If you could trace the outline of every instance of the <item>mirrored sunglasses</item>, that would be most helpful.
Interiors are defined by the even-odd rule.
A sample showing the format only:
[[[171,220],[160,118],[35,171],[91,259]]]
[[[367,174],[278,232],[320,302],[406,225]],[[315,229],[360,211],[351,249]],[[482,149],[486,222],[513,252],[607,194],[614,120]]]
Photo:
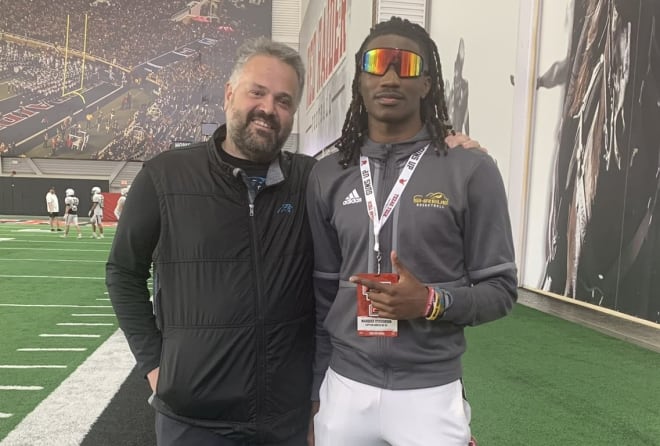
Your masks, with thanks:
[[[362,55],[361,71],[378,76],[383,76],[388,70],[390,66],[394,66],[396,72],[400,78],[409,78],[422,76],[423,70],[423,60],[422,56],[412,51],[394,48],[376,48],[365,51]]]

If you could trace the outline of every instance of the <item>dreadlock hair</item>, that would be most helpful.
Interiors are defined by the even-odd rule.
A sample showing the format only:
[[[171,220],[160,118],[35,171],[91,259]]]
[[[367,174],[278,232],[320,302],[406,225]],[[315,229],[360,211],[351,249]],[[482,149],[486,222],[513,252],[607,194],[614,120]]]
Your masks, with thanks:
[[[352,100],[342,128],[342,133],[335,143],[341,155],[340,164],[345,168],[352,164],[357,164],[360,151],[368,124],[368,118],[363,99],[359,92],[361,70],[360,66],[363,53],[368,43],[378,36],[394,34],[408,38],[419,44],[427,59],[424,64],[427,74],[431,80],[431,87],[429,93],[420,102],[422,122],[427,124],[435,150],[436,154],[448,153],[443,139],[452,131],[448,116],[440,58],[436,45],[424,28],[400,17],[392,16],[388,21],[379,23],[372,27],[355,56],[355,76],[352,83]]]

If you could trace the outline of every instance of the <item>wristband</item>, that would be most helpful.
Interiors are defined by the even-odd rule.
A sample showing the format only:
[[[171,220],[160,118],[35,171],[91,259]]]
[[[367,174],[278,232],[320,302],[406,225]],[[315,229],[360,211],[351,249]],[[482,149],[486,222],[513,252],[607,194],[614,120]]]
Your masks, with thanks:
[[[426,308],[424,314],[425,317],[428,317],[431,313],[433,306],[435,295],[435,290],[431,287],[427,287],[428,291],[427,303]]]
[[[425,319],[432,321],[443,315],[446,308],[447,299],[446,298],[446,293],[444,290],[437,288],[433,288],[434,296],[432,308],[431,313]]]

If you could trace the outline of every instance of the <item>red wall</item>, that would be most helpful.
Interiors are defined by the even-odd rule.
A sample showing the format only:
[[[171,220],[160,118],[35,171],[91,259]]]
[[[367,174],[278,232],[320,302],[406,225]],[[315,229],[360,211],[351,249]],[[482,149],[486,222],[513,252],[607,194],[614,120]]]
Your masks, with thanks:
[[[121,195],[120,193],[101,193],[104,197],[104,201],[103,220],[105,222],[113,222],[117,221],[117,220],[114,214],[114,210],[116,206],[118,200]]]

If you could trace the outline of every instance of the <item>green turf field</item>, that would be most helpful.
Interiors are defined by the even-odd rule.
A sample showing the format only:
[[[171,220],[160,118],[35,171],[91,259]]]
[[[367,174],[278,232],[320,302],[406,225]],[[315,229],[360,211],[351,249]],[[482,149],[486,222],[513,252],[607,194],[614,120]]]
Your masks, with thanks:
[[[511,316],[495,322],[467,330],[468,348],[464,361],[466,386],[473,411],[472,429],[480,445],[525,446],[605,446],[660,445],[660,354],[636,346],[521,305],[516,305]]]
[[[16,224],[0,223],[0,329],[2,340],[0,344],[0,439],[6,436],[13,427],[68,376],[99,346],[118,328],[104,285],[104,266],[115,229],[105,227],[106,239],[90,239],[91,231],[89,226],[83,226],[84,239],[70,238],[60,238],[61,232],[50,232],[46,224]]]
[[[636,346],[517,304],[511,316],[497,322],[467,329],[468,347],[464,363],[464,379],[472,411],[472,428],[480,446],[605,446],[660,445],[660,354]],[[117,327],[104,287],[104,265],[115,228],[106,228],[106,239],[92,240],[90,227],[83,226],[84,239],[62,239],[45,225],[0,223],[0,416],[0,441],[28,413],[84,361]],[[62,347],[71,351],[24,350]],[[50,366],[46,368],[7,368],[17,366]],[[135,412],[135,407],[125,407],[125,413]],[[82,323],[94,325],[62,325]],[[55,335],[86,335],[64,337]]]

